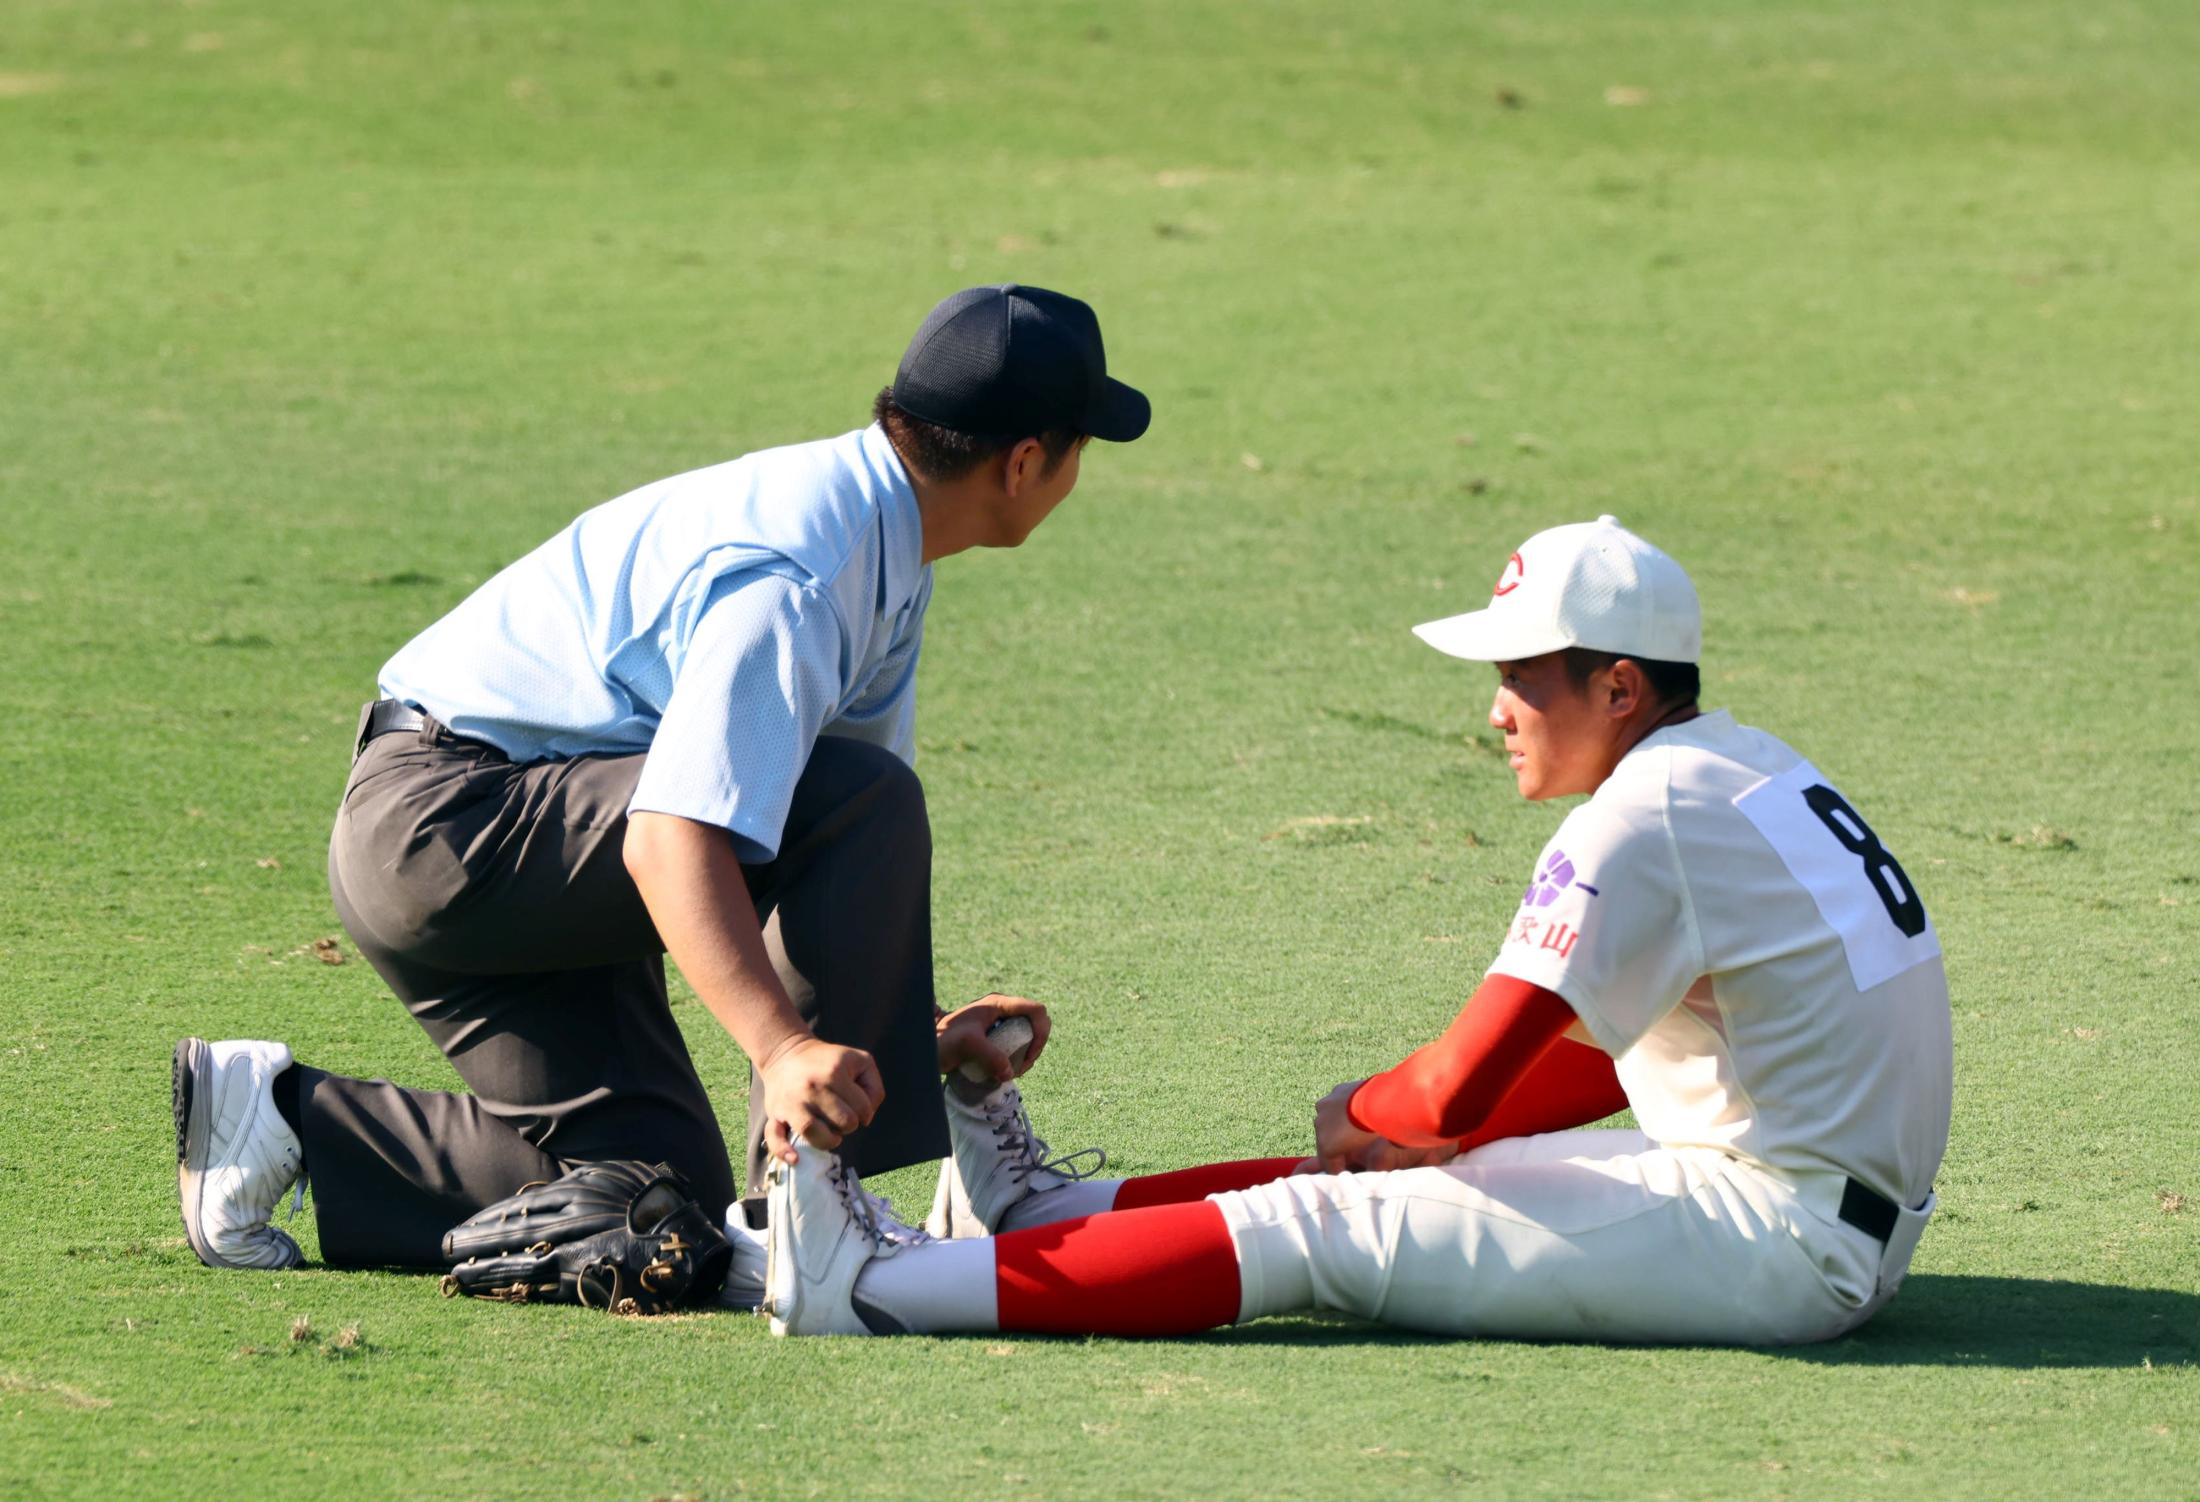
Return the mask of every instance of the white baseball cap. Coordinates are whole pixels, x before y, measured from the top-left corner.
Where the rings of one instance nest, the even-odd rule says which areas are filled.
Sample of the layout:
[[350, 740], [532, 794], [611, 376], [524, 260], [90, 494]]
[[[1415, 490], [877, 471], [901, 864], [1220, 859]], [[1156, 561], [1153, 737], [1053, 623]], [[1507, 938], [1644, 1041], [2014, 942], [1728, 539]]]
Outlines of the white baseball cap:
[[1696, 664], [1701, 654], [1701, 610], [1693, 583], [1676, 561], [1605, 514], [1595, 522], [1563, 525], [1536, 534], [1511, 555], [1486, 608], [1414, 626], [1414, 634], [1444, 653], [1473, 661], [1516, 662], [1575, 646], [1655, 661]]

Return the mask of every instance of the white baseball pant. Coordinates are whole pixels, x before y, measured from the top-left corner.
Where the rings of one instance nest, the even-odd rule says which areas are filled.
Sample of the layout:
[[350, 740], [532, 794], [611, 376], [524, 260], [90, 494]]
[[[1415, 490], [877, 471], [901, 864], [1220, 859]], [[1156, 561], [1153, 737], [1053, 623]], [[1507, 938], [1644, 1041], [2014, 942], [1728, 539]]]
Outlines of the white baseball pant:
[[1903, 1211], [1886, 1246], [1836, 1216], [1845, 1179], [1831, 1172], [1790, 1181], [1713, 1149], [1662, 1148], [1639, 1132], [1603, 1129], [1492, 1142], [1438, 1168], [1296, 1177], [1212, 1197], [1225, 1217], [1239, 1257], [1242, 1320], [1301, 1309], [1335, 1310], [1407, 1328], [1453, 1335], [1659, 1343], [1778, 1345], [1827, 1340], [1863, 1323], [1894, 1294], [1935, 1202]]

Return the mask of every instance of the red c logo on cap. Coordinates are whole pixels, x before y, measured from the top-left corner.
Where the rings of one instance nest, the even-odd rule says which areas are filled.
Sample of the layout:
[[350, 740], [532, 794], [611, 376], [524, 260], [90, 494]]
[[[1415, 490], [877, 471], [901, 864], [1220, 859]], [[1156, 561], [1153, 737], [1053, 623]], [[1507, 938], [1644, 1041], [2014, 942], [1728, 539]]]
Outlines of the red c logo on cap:
[[1525, 572], [1523, 560], [1518, 552], [1513, 552], [1498, 584], [1493, 590], [1493, 598], [1501, 598], [1519, 587], [1519, 583]]

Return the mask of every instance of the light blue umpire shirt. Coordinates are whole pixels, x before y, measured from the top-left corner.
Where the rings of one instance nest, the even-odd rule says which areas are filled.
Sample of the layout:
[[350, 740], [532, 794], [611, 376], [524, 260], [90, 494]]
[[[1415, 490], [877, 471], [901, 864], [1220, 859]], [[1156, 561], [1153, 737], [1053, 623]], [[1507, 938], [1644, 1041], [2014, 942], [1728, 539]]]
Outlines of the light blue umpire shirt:
[[399, 651], [379, 673], [380, 690], [523, 763], [601, 753], [647, 752], [629, 810], [666, 812], [728, 829], [745, 863], [775, 856], [794, 789], [819, 734], [864, 739], [913, 763], [916, 668], [933, 571], [922, 562], [921, 520], [906, 469], [877, 425], [838, 438], [773, 449], [652, 483], [593, 509], [495, 577]]

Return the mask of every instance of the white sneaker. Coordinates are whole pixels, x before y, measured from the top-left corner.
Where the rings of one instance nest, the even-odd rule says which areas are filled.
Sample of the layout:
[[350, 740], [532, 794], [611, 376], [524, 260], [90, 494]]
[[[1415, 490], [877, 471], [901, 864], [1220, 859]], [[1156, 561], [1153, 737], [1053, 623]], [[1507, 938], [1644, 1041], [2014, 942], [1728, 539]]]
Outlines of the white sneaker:
[[767, 1204], [765, 1291], [761, 1311], [769, 1314], [774, 1336], [892, 1333], [892, 1328], [874, 1329], [857, 1311], [853, 1290], [864, 1268], [875, 1259], [889, 1257], [932, 1238], [895, 1218], [887, 1201], [863, 1189], [857, 1176], [832, 1152], [798, 1143], [796, 1165], [771, 1164]]
[[1016, 1083], [992, 1085], [980, 1091], [951, 1075], [942, 1091], [954, 1150], [943, 1166], [926, 1231], [936, 1239], [959, 1239], [995, 1235], [1008, 1211], [1024, 1199], [1092, 1177], [1106, 1166], [1105, 1150], [1090, 1148], [1059, 1156], [1033, 1130]]
[[302, 1264], [303, 1254], [290, 1236], [268, 1224], [272, 1211], [295, 1182], [303, 1195], [301, 1143], [276, 1108], [271, 1083], [292, 1062], [291, 1050], [281, 1042], [239, 1040], [213, 1043], [192, 1036], [175, 1045], [172, 1084], [181, 1214], [188, 1241], [201, 1262], [214, 1267], [281, 1269]]

